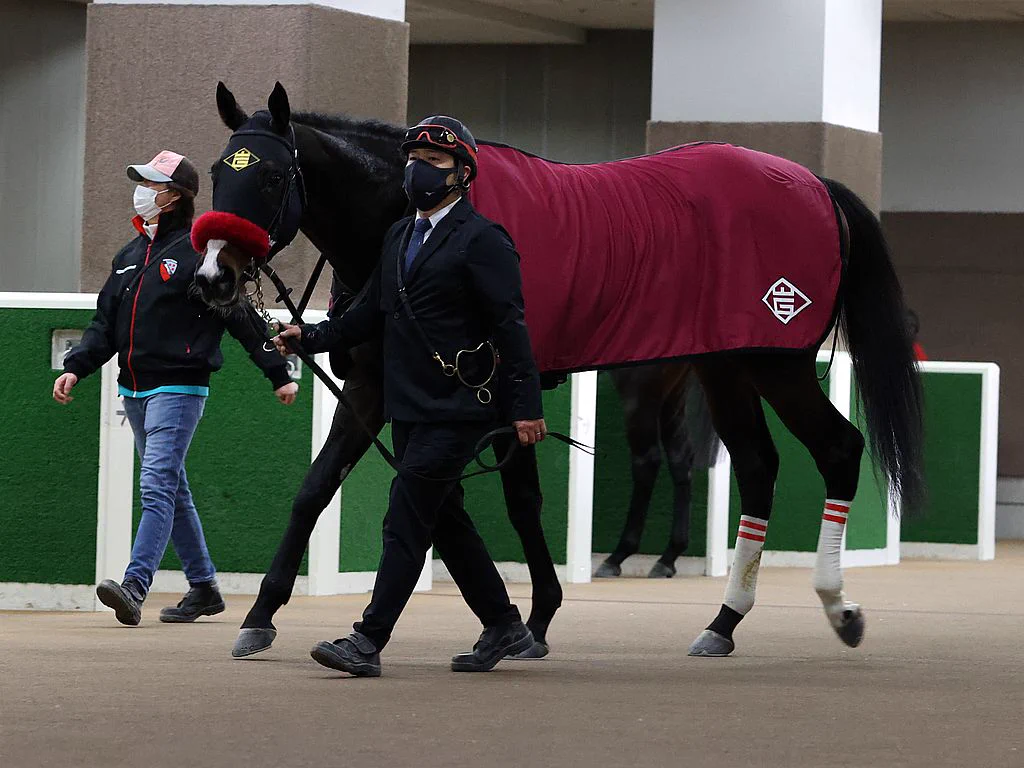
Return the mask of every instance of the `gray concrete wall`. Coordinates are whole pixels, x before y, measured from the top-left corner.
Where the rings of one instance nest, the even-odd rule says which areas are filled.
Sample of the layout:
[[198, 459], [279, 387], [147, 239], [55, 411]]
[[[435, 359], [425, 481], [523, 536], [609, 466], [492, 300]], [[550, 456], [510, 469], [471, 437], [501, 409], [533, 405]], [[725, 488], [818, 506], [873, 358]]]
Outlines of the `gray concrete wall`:
[[86, 6], [55, 0], [3, 0], [0, 4], [0, 291], [77, 291], [79, 268], [84, 129]]
[[645, 124], [650, 114], [651, 40], [650, 32], [614, 31], [589, 31], [585, 45], [412, 46], [410, 50], [409, 121], [440, 112], [464, 117], [477, 138], [503, 142], [563, 162], [593, 162], [641, 154], [645, 149]]
[[885, 137], [883, 210], [906, 211], [1024, 212], [1024, 141], [1021, 130], [1024, 120], [1024, 23], [901, 23], [884, 25], [882, 57], [881, 130]]
[[1024, 350], [1021, 293], [1024, 288], [1024, 261], [1019, 257], [1024, 236], [1024, 214], [929, 213], [925, 212], [887, 212], [881, 217], [909, 305], [920, 315], [920, 339], [930, 359], [993, 362], [1000, 364], [1000, 432], [998, 470], [1001, 476], [1024, 477]]

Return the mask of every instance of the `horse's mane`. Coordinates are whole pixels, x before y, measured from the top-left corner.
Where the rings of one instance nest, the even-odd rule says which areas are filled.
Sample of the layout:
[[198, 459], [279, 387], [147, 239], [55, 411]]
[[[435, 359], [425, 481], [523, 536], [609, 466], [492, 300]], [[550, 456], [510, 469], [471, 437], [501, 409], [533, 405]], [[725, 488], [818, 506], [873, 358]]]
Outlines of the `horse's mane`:
[[405, 162], [398, 150], [406, 129], [390, 123], [373, 119], [360, 119], [338, 114], [329, 114], [317, 112], [295, 112], [292, 117], [294, 121], [312, 128], [324, 134], [338, 142], [340, 149], [346, 145], [355, 145], [380, 158], [389, 160], [393, 157], [396, 164]]

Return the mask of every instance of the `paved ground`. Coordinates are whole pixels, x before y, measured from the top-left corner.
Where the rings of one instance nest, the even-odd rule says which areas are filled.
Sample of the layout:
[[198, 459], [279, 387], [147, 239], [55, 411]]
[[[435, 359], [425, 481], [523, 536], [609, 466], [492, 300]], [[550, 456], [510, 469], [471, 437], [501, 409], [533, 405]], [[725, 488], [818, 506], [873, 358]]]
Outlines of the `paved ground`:
[[154, 595], [140, 628], [120, 628], [109, 614], [0, 614], [0, 767], [46, 766], [190, 766], [444, 766], [769, 766], [790, 767], [877, 766], [1024, 766], [1024, 547], [1001, 547], [996, 562], [985, 564], [915, 563], [847, 572], [848, 594], [865, 605], [869, 627], [861, 649], [844, 648], [828, 629], [804, 570], [768, 569], [761, 573], [759, 605], [741, 627], [738, 650], [730, 660], [690, 659], [684, 648], [716, 611], [724, 587], [721, 579], [633, 580], [574, 587], [552, 632], [553, 655], [542, 662], [505, 662], [489, 675], [456, 675], [448, 671], [448, 656], [471, 645], [478, 630], [458, 597], [448, 588], [414, 598], [385, 657], [384, 678], [345, 679], [312, 663], [307, 650], [317, 640], [344, 634], [365, 598], [298, 598], [280, 614], [278, 643], [267, 655], [235, 661], [228, 653], [249, 598], [231, 597], [227, 614], [190, 627], [156, 623], [156, 608], [174, 600]]

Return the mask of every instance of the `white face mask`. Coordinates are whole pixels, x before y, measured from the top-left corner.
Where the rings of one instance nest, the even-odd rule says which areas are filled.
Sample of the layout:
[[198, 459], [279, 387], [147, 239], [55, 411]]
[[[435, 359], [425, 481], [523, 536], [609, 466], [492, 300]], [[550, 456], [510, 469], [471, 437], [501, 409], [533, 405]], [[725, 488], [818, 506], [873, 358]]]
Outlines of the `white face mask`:
[[135, 190], [133, 198], [134, 207], [137, 213], [142, 219], [147, 221], [157, 217], [161, 212], [163, 207], [166, 207], [174, 202], [168, 203], [163, 206], [158, 206], [155, 201], [160, 191], [142, 185], [138, 185]]

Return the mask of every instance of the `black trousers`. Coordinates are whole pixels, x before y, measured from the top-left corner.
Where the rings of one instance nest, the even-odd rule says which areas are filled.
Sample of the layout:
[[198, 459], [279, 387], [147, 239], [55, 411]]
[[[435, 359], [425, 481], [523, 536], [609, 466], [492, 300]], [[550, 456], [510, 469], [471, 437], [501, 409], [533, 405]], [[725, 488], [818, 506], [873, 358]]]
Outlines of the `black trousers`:
[[[470, 608], [485, 627], [506, 624], [520, 620], [519, 611], [510, 601], [504, 584], [480, 536], [464, 507], [464, 493], [461, 483], [418, 480], [397, 475], [392, 482], [388, 512], [383, 523], [383, 550], [370, 603], [354, 628], [371, 639], [379, 650], [386, 645], [402, 611], [411, 596], [425, 561], [426, 552], [433, 543]], [[419, 423], [395, 421], [392, 426], [394, 452], [399, 461], [410, 470], [429, 477], [459, 476], [471, 460], [476, 444], [492, 426], [485, 422]]]

